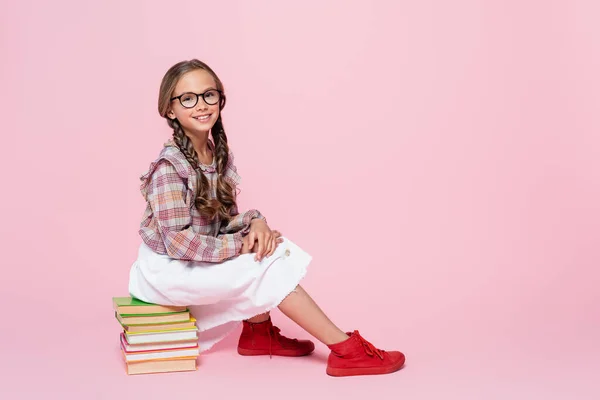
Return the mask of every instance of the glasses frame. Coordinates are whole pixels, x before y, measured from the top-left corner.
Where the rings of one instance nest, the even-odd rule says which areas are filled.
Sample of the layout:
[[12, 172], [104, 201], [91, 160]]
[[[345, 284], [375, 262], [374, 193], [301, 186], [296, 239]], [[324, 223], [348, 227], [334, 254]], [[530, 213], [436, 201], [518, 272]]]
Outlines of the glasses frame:
[[[200, 96], [207, 105], [215, 105], [219, 103], [224, 101], [224, 95], [222, 91], [218, 89], [209, 89], [202, 93], [186, 92], [178, 96], [171, 98], [170, 101], [178, 100], [182, 107], [189, 109], [195, 107], [198, 103]], [[219, 99], [216, 103], [212, 104], [206, 101], [205, 95], [209, 92], [215, 92], [219, 93]], [[182, 101], [181, 98], [186, 95], [191, 95], [191, 94], [195, 95], [196, 99], [195, 103], [191, 106], [185, 106]]]

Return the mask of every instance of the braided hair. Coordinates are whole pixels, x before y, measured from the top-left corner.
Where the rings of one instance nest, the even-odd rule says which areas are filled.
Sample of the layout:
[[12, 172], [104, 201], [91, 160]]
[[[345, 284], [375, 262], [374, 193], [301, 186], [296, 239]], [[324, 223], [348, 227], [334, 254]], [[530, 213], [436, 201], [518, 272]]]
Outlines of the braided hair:
[[[197, 174], [197, 191], [195, 201], [195, 206], [201, 214], [211, 219], [218, 216], [222, 220], [229, 220], [231, 216], [231, 211], [236, 205], [233, 186], [223, 178], [229, 159], [229, 148], [220, 112], [217, 120], [211, 130], [211, 134], [214, 145], [214, 155], [216, 159], [217, 180], [216, 191], [216, 199], [210, 199], [210, 185], [208, 179], [200, 170]], [[223, 85], [217, 75], [208, 65], [196, 59], [179, 62], [170, 68], [163, 78], [160, 88], [158, 107], [159, 114], [166, 119], [168, 124], [173, 130], [173, 140], [183, 154], [194, 169], [198, 170], [200, 162], [191, 140], [185, 133], [179, 122], [175, 119], [168, 118], [171, 96], [179, 80], [185, 73], [199, 69], [207, 71], [214, 79], [218, 90], [224, 93]], [[222, 94], [219, 109], [222, 110], [226, 101], [225, 95]]]

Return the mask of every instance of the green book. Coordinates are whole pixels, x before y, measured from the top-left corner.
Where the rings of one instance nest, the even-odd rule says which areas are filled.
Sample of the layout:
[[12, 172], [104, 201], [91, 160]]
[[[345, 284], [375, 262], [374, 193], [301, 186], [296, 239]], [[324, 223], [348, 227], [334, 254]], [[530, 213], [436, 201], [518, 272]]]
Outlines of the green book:
[[154, 315], [169, 314], [187, 311], [187, 306], [179, 306], [161, 305], [152, 303], [148, 303], [136, 298], [130, 296], [128, 297], [113, 297], [113, 308], [119, 315], [134, 315], [138, 316], [145, 315]]

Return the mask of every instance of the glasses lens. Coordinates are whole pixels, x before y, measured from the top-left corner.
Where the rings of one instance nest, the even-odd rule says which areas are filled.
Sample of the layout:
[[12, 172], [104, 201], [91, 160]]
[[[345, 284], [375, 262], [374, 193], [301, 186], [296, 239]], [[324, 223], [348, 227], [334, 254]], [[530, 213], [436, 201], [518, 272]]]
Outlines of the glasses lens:
[[218, 91], [214, 90], [210, 90], [204, 93], [204, 99], [206, 103], [210, 105], [214, 105], [218, 103], [220, 99], [220, 94]]
[[184, 94], [180, 99], [181, 103], [184, 107], [189, 108], [194, 107], [197, 102], [198, 99], [196, 95], [192, 93], [188, 93], [190, 94]]

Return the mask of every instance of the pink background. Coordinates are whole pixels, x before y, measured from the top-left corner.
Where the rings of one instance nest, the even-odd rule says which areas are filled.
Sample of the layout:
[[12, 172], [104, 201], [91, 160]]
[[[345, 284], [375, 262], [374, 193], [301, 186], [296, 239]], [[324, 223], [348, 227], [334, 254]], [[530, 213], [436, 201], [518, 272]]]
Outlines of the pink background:
[[[600, 349], [599, 269], [600, 139], [600, 7], [596, 1], [210, 1], [69, 1], [3, 1], [0, 12], [3, 135], [2, 180], [2, 328], [0, 332], [0, 398], [21, 398], [247, 398], [353, 398], [456, 399], [597, 399]], [[408, 355], [405, 370], [389, 376], [336, 379], [325, 376], [326, 347], [319, 345], [315, 356], [299, 360], [237, 357], [235, 334], [204, 356], [196, 373], [127, 377], [118, 350], [119, 327], [111, 310], [111, 296], [127, 294], [128, 271], [140, 241], [137, 231], [144, 205], [137, 181], [171, 133], [156, 111], [158, 85], [167, 68], [177, 61], [196, 57], [210, 63], [224, 81], [229, 99], [223, 118], [243, 181], [240, 206], [260, 208], [271, 224], [315, 256], [304, 285], [343, 330], [358, 329], [379, 347], [400, 349]], [[308, 336], [277, 312], [273, 319], [291, 336]]]

